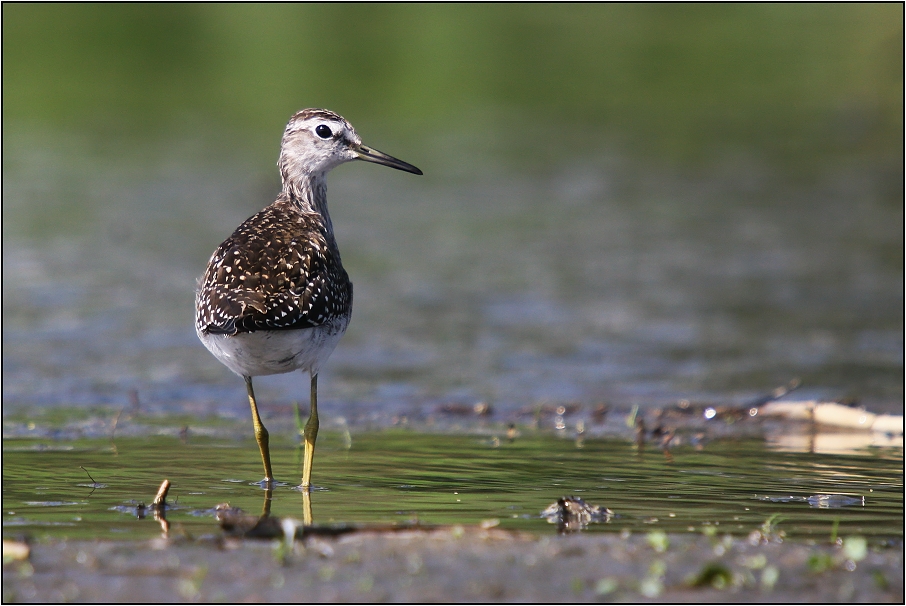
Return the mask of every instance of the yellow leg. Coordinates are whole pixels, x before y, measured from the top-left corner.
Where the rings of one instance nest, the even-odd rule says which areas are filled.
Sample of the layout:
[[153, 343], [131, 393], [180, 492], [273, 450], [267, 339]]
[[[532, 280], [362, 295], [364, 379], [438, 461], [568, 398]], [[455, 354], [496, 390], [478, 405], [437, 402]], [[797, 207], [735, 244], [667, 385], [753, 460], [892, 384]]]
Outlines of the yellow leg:
[[251, 377], [243, 377], [245, 378], [256, 438], [262, 458], [265, 472], [265, 483], [269, 486], [274, 481], [269, 454], [269, 449], [268, 445], [269, 439], [269, 435], [260, 418], [253, 390]]
[[317, 375], [312, 373], [311, 380], [311, 384], [310, 405], [311, 409], [310, 416], [303, 433], [304, 441], [303, 471], [301, 488], [305, 491], [309, 490], [311, 486], [311, 473], [315, 444], [318, 432], [319, 422], [317, 408]]

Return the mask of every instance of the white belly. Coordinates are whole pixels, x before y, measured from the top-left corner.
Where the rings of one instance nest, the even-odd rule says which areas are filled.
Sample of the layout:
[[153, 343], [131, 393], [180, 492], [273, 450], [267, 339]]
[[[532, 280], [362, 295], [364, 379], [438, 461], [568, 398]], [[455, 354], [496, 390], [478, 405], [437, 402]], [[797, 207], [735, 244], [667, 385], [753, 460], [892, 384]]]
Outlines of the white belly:
[[315, 375], [334, 350], [348, 324], [348, 318], [327, 325], [311, 328], [242, 333], [232, 336], [216, 334], [198, 334], [201, 341], [214, 356], [235, 373], [245, 377], [285, 373], [297, 370], [303, 370]]

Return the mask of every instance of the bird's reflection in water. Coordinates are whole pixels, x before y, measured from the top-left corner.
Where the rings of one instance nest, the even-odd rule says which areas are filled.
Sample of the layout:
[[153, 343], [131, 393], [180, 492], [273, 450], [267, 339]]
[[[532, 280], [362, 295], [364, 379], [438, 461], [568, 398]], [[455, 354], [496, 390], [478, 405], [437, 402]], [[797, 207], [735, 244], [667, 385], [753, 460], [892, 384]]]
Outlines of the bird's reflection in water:
[[[227, 503], [217, 505], [214, 509], [215, 517], [224, 531], [229, 535], [248, 537], [271, 537], [278, 535], [284, 531], [284, 521], [276, 517], [271, 517], [271, 506], [273, 498], [273, 492], [272, 488], [265, 488], [264, 500], [260, 516], [251, 515], [238, 508], [231, 506]], [[314, 525], [313, 518], [310, 491], [302, 490], [303, 519], [302, 528]]]

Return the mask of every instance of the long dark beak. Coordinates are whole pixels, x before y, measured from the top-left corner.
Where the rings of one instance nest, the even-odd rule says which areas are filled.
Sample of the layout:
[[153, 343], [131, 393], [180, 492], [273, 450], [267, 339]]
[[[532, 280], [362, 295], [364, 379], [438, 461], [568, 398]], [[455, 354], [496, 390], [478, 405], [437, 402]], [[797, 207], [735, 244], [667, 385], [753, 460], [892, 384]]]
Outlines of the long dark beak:
[[400, 170], [418, 175], [423, 175], [422, 171], [416, 167], [377, 150], [361, 144], [356, 150], [359, 159], [391, 167]]

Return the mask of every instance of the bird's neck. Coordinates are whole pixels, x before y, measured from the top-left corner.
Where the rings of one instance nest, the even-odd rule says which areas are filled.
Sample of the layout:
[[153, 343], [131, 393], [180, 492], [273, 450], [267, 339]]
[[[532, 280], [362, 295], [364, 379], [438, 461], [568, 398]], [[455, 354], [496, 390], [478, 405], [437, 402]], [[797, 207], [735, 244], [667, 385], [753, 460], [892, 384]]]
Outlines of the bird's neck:
[[332, 225], [327, 205], [327, 190], [326, 173], [307, 173], [301, 176], [290, 179], [284, 178], [283, 183], [283, 192], [288, 197], [290, 202], [299, 212], [317, 214], [322, 216], [328, 232], [332, 233]]

